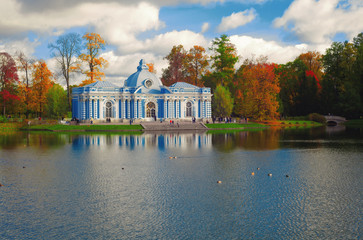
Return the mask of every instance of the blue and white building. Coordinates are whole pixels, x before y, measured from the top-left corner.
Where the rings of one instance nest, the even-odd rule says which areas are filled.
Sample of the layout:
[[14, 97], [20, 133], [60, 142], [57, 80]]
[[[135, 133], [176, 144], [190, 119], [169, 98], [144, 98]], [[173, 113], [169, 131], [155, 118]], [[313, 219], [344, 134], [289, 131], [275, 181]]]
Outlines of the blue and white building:
[[81, 120], [86, 120], [91, 119], [103, 121], [109, 118], [112, 122], [122, 121], [126, 119], [140, 120], [171, 119], [192, 119], [193, 117], [197, 119], [209, 119], [212, 117], [211, 106], [211, 100], [212, 96], [210, 88], [202, 88], [183, 82], [178, 82], [168, 87], [162, 85], [161, 80], [157, 78], [155, 74], [149, 72], [148, 67], [143, 60], [141, 60], [136, 72], [130, 76], [128, 78], [121, 87], [106, 81], [100, 81], [81, 87], [73, 88], [72, 95], [72, 108], [73, 116]]

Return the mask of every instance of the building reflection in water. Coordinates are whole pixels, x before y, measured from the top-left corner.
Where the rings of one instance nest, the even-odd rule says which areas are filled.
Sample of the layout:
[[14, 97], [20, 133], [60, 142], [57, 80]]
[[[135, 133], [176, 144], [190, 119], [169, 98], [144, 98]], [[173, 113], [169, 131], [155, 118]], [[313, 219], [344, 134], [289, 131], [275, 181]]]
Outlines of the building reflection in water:
[[163, 150], [166, 148], [191, 149], [212, 148], [212, 135], [203, 133], [197, 133], [146, 133], [139, 135], [94, 135], [80, 135], [76, 136], [73, 140], [73, 146], [83, 146], [87, 147], [90, 146], [111, 147], [115, 146], [124, 147], [128, 149], [133, 150], [137, 147], [138, 148], [153, 148], [157, 147], [158, 149]]

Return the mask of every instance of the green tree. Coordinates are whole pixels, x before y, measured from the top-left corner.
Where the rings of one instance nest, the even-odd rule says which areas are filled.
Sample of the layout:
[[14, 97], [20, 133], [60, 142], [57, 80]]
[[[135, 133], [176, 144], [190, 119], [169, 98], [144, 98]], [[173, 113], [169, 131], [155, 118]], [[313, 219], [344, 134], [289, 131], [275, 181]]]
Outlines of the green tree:
[[214, 92], [213, 101], [213, 112], [216, 117], [228, 117], [231, 115], [233, 108], [233, 103], [234, 101], [229, 90], [221, 85], [218, 85], [215, 90]]
[[64, 104], [67, 100], [67, 96], [66, 92], [63, 88], [63, 87], [58, 84], [54, 84], [48, 91], [46, 95], [47, 100], [47, 104], [45, 110], [48, 117], [52, 118], [56, 118], [65, 117], [67, 114], [67, 106], [68, 105]]
[[322, 92], [324, 107], [327, 112], [348, 117], [358, 117], [362, 112], [362, 101], [360, 97], [358, 80], [356, 80], [356, 75], [354, 74], [357, 60], [357, 49], [352, 43], [346, 42], [343, 43], [335, 42], [327, 49], [325, 54], [322, 59], [325, 75], [322, 84]]
[[215, 38], [212, 43], [212, 47], [209, 49], [214, 52], [211, 57], [212, 63], [212, 68], [213, 72], [211, 74], [207, 74], [203, 79], [204, 81], [204, 85], [212, 88], [213, 90], [219, 84], [225, 87], [228, 87], [231, 92], [233, 85], [233, 79], [235, 71], [234, 67], [238, 60], [237, 51], [234, 45], [230, 41], [229, 37], [226, 35], [221, 35], [221, 38]]
[[359, 33], [353, 40], [353, 43], [356, 50], [356, 59], [354, 67], [354, 83], [355, 87], [359, 89], [359, 95], [361, 102], [361, 107], [363, 107], [363, 33]]

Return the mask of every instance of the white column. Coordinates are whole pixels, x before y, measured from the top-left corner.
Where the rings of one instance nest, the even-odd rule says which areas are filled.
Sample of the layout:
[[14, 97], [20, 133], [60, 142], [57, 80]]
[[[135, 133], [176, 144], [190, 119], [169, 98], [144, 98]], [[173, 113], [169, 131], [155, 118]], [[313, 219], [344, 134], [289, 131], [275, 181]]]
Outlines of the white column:
[[129, 101], [129, 105], [128, 116], [130, 118], [134, 117], [131, 115], [132, 102], [130, 97]]
[[176, 118], [180, 118], [179, 113], [179, 100], [176, 100]]
[[95, 99], [95, 109], [94, 107], [95, 115], [95, 119], [98, 119], [99, 118], [98, 113], [98, 99]]
[[138, 117], [141, 118], [142, 118], [142, 101], [140, 98], [138, 101]]
[[173, 108], [174, 110], [173, 105], [173, 101], [171, 101], [173, 100], [169, 101], [170, 116], [170, 118], [173, 118], [173, 112], [174, 114]]
[[163, 116], [164, 118], [168, 118], [168, 114], [167, 101], [168, 100], [164, 99], [164, 112]]
[[86, 107], [85, 103], [86, 105], [85, 100], [86, 99], [82, 99], [81, 115], [81, 117], [82, 120], [85, 119], [86, 112], [85, 105]]
[[126, 104], [125, 99], [122, 99], [122, 118], [125, 119], [126, 117], [126, 110], [125, 112]]
[[134, 110], [135, 114], [135, 118], [138, 119], [139, 117], [139, 110], [138, 106], [139, 104], [138, 99], [135, 99], [134, 105], [135, 107], [135, 112]]
[[87, 100], [90, 102], [88, 103], [89, 109], [88, 114], [89, 118], [93, 115], [91, 114], [92, 112], [92, 100], [91, 99]]

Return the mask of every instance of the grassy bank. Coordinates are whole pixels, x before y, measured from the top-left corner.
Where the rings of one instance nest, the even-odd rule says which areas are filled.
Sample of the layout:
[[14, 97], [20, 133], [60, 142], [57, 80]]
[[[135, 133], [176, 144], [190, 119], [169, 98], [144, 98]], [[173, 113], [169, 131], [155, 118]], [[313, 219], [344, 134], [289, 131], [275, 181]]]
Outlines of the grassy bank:
[[269, 126], [279, 126], [283, 127], [296, 126], [322, 126], [323, 124], [317, 122], [305, 120], [285, 120], [281, 121], [264, 121], [260, 123], [262, 123]]
[[54, 125], [41, 125], [27, 126], [20, 129], [23, 130], [34, 130], [53, 131], [57, 132], [64, 131], [140, 131], [143, 129], [141, 125], [68, 125], [56, 124]]
[[267, 127], [265, 125], [256, 123], [250, 123], [246, 124], [238, 123], [212, 123], [210, 124], [205, 124], [208, 128], [213, 129], [238, 129], [255, 128]]
[[0, 123], [0, 134], [10, 134], [14, 133], [19, 130], [19, 129], [21, 125], [18, 123]]
[[351, 127], [363, 127], [363, 119], [355, 119], [353, 120], [349, 120], [343, 124], [346, 126]]

